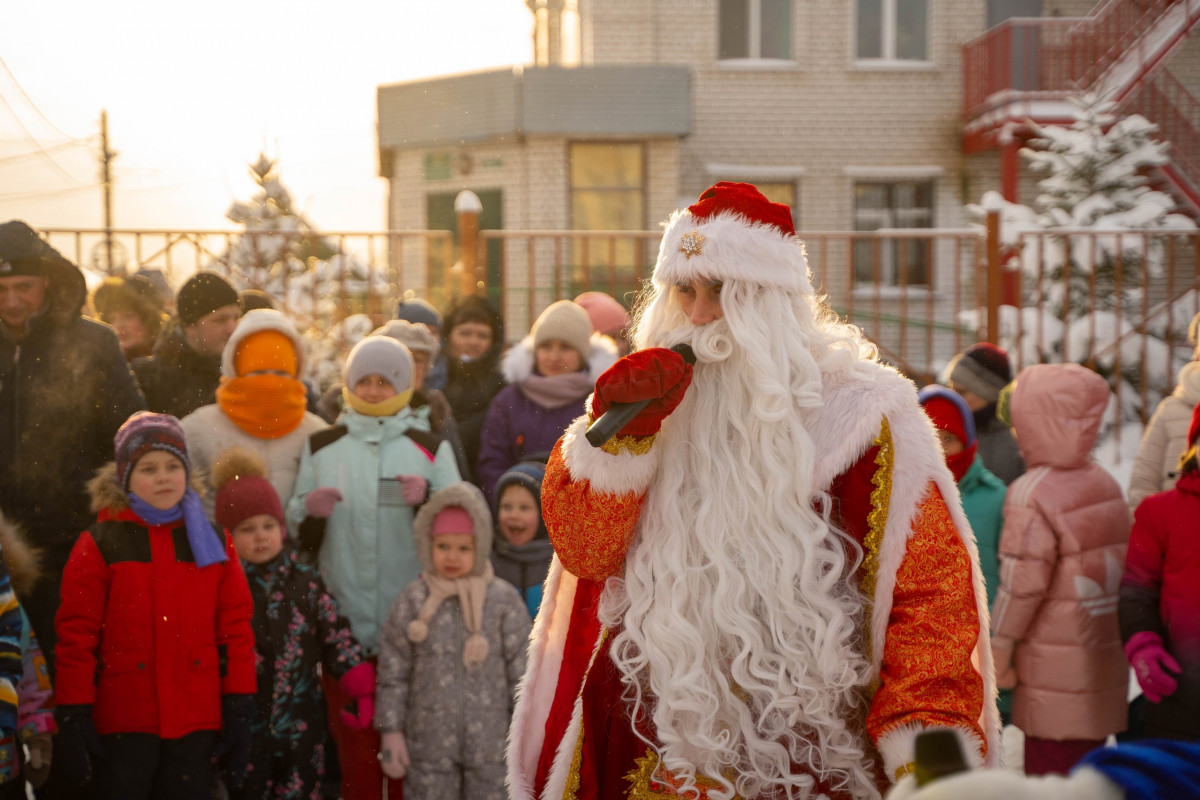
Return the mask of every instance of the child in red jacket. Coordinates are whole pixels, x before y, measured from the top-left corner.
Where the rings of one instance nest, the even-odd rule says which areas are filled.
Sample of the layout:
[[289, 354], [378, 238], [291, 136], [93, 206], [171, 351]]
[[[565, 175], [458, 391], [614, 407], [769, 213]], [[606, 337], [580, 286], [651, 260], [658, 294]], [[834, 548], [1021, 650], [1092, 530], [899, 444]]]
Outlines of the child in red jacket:
[[57, 616], [56, 718], [60, 728], [59, 757], [69, 764], [66, 770], [78, 783], [93, 783], [94, 797], [159, 798], [166, 800], [207, 800], [214, 784], [213, 753], [226, 756], [232, 784], [242, 781], [250, 750], [249, 724], [256, 689], [251, 595], [231, 540], [213, 530], [189, 481], [190, 465], [182, 429], [174, 416], [139, 411], [120, 428], [115, 437], [116, 462], [102, 469], [89, 485], [98, 521], [79, 536], [63, 575], [62, 601]]
[[1120, 589], [1118, 615], [1127, 658], [1149, 705], [1145, 709], [1143, 736], [1147, 738], [1167, 738], [1200, 741], [1200, 720], [1195, 712], [1200, 705], [1200, 446], [1200, 405], [1195, 409], [1188, 433], [1188, 451], [1182, 455], [1178, 479], [1173, 489], [1147, 497], [1137, 508]]

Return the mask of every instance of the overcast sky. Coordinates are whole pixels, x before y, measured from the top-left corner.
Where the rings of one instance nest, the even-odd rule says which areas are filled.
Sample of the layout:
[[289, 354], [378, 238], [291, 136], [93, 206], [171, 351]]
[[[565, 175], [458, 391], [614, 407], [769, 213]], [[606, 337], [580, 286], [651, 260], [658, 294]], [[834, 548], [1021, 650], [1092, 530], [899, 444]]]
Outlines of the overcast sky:
[[246, 167], [261, 151], [278, 160], [280, 176], [307, 217], [324, 230], [381, 230], [385, 224], [385, 182], [377, 176], [375, 91], [378, 85], [530, 62], [533, 17], [522, 0], [341, 0], [335, 3], [306, 0], [212, 0], [183, 3], [140, 0], [37, 0], [0, 4], [0, 219], [23, 218], [38, 227], [99, 227], [102, 223], [102, 193], [98, 187], [99, 119], [102, 108], [108, 111], [110, 146], [115, 151], [114, 226], [126, 228], [232, 228], [223, 215], [233, 199], [248, 199], [254, 191]]

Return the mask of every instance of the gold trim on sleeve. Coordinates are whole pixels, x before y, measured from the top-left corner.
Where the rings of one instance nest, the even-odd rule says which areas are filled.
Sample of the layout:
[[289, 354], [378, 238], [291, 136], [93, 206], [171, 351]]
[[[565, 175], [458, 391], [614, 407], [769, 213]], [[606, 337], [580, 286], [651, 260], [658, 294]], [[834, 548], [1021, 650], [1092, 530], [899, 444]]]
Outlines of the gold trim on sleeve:
[[888, 517], [894, 466], [894, 449], [889, 423], [886, 417], [882, 420], [880, 433], [875, 443], [879, 447], [875, 460], [877, 468], [872, 477], [871, 510], [868, 515], [868, 531], [864, 543], [864, 574], [862, 588], [865, 599], [864, 614], [864, 653], [868, 660], [872, 658], [871, 625], [873, 602], [877, 579], [879, 553]]

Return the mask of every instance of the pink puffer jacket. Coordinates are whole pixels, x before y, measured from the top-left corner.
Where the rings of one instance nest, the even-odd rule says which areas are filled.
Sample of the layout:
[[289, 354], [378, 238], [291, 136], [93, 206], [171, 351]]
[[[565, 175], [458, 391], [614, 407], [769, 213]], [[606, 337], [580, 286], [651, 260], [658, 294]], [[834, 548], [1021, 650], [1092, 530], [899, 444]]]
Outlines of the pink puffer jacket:
[[1048, 739], [1101, 739], [1126, 727], [1128, 666], [1122, 648], [1116, 610], [1131, 522], [1121, 488], [1108, 472], [1090, 459], [1109, 396], [1105, 379], [1078, 364], [1035, 365], [1020, 372], [1010, 404], [1011, 416], [1027, 471], [1008, 488], [1000, 547], [1000, 587], [993, 606], [991, 635], [998, 646], [1015, 641], [1015, 666], [1019, 682], [1013, 700], [1013, 723], [1028, 735]]

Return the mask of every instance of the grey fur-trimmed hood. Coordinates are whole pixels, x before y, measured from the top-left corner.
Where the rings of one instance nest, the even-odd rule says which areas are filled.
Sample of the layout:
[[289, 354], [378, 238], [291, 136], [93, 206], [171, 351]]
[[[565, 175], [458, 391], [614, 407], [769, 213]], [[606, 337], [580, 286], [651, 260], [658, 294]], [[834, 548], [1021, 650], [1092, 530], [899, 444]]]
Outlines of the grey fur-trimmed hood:
[[417, 513], [413, 523], [413, 538], [423, 571], [433, 573], [431, 554], [431, 531], [434, 518], [443, 509], [456, 506], [464, 508], [471, 518], [475, 533], [476, 556], [471, 575], [482, 575], [492, 550], [492, 520], [487, 501], [480, 489], [469, 482], [462, 481], [435, 492]]

